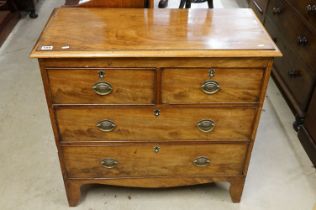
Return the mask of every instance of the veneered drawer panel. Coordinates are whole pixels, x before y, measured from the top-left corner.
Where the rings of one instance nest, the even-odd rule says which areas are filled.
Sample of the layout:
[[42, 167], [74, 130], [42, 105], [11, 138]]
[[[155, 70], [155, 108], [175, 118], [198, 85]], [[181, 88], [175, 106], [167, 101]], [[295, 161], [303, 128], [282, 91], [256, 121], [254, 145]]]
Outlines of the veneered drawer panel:
[[[71, 178], [97, 178], [120, 177], [133, 177], [156, 176], [179, 176], [183, 177], [190, 176], [192, 177], [226, 175], [224, 176], [241, 175], [247, 149], [247, 144], [169, 144], [157, 143], [153, 144], [147, 143], [137, 144], [116, 144], [105, 146], [68, 146], [62, 147], [63, 153], [63, 157], [68, 177]], [[195, 163], [198, 158], [200, 163]]]
[[[154, 103], [154, 89], [155, 71], [152, 69], [109, 69], [105, 70], [87, 69], [51, 69], [47, 70], [48, 74], [49, 82], [52, 95], [53, 103], [58, 104], [150, 104]], [[99, 82], [106, 82], [105, 91], [107, 91], [110, 84], [112, 91], [107, 95], [98, 95], [92, 87]], [[103, 72], [104, 78], [100, 78], [100, 72]], [[96, 90], [100, 93], [100, 87]]]
[[[174, 141], [183, 140], [199, 140], [222, 141], [248, 141], [252, 132], [252, 126], [256, 112], [256, 108], [180, 108], [176, 107], [172, 108], [160, 108], [160, 116], [155, 116], [153, 107], [136, 108], [116, 108], [110, 107], [94, 108], [61, 108], [56, 110], [56, 114], [62, 142], [63, 141], [151, 141], [170, 140]], [[197, 125], [201, 120], [212, 120], [215, 125], [211, 125], [209, 121], [202, 125], [202, 129], [215, 128], [209, 132], [204, 132], [199, 129]], [[107, 131], [103, 131], [96, 125], [100, 122], [104, 122], [102, 129]]]
[[[225, 68], [214, 69], [215, 73], [213, 77], [209, 78], [209, 68], [199, 69], [194, 68], [190, 69], [175, 69], [164, 69], [162, 75], [162, 102], [169, 104], [192, 104], [196, 103], [200, 104], [217, 103], [241, 103], [258, 102], [264, 71], [263, 69], [223, 69]], [[206, 94], [202, 89], [202, 85], [209, 80], [216, 81], [220, 87], [219, 91], [213, 94]]]

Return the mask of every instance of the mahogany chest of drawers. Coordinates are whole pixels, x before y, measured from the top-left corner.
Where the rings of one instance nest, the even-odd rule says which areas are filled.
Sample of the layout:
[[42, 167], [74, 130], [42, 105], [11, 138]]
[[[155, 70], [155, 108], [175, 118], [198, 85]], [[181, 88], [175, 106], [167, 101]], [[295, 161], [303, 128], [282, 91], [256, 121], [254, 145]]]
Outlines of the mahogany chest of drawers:
[[75, 206], [80, 200], [80, 186], [92, 183], [145, 188], [170, 187], [221, 181], [231, 182], [230, 193], [234, 203], [240, 200], [263, 103], [273, 57], [280, 56], [280, 53], [250, 9], [220, 10], [166, 10], [74, 8], [60, 8], [55, 10], [33, 51], [31, 57], [38, 58], [57, 147], [68, 199], [70, 206]]

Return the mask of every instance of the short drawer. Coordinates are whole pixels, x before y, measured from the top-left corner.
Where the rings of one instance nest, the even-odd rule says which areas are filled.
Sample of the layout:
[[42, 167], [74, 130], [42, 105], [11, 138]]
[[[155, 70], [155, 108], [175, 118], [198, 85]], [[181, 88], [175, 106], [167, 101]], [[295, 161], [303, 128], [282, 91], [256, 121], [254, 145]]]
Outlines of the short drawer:
[[222, 175], [226, 176], [241, 175], [246, 154], [247, 148], [247, 144], [167, 144], [160, 143], [152, 144], [141, 144], [114, 144], [106, 146], [68, 146], [62, 147], [64, 164], [69, 178], [98, 178], [121, 177], [168, 176], [194, 177], [205, 176], [218, 176]]
[[263, 78], [264, 70], [262, 69], [241, 69], [219, 68], [202, 68], [198, 69], [194, 68], [190, 69], [175, 69], [164, 69], [162, 73], [162, 102], [169, 104], [197, 104], [220, 103], [249, 103], [258, 102]]
[[100, 69], [48, 69], [47, 71], [49, 82], [53, 103], [58, 104], [154, 104], [154, 99], [155, 71], [152, 69], [108, 69], [104, 70]]
[[99, 108], [92, 107], [89, 109], [84, 107], [82, 108], [58, 108], [56, 111], [57, 120], [61, 138], [61, 141], [155, 141], [168, 140], [172, 141], [187, 140], [231, 141], [249, 141], [252, 131], [252, 127], [256, 113], [256, 108], [205, 108], [201, 107], [195, 108], [180, 108], [176, 107], [170, 108], [139, 107], [131, 108], [127, 107], [123, 108], [105, 107]]

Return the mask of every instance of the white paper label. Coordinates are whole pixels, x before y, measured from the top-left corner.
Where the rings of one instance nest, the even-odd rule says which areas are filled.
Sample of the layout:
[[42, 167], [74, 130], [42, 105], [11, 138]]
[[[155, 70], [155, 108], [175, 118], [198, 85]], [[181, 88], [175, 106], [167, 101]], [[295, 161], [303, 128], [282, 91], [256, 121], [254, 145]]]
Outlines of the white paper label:
[[53, 50], [53, 46], [41, 46], [41, 50]]

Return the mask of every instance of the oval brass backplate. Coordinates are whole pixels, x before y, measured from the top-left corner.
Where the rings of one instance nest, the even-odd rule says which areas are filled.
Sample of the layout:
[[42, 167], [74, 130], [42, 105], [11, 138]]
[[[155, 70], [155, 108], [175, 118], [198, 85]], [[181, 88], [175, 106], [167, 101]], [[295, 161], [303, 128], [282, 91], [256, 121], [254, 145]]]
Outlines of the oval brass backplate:
[[208, 80], [206, 81], [202, 84], [201, 89], [204, 93], [211, 95], [217, 93], [219, 90], [220, 92], [220, 86], [218, 82], [213, 80]]
[[105, 158], [107, 159], [103, 159], [101, 162], [101, 165], [106, 168], [110, 169], [116, 167], [118, 165], [118, 161], [111, 158]]
[[113, 89], [111, 84], [107, 82], [101, 81], [103, 82], [98, 82], [94, 84], [92, 88], [95, 92], [97, 94], [102, 96], [107, 95], [111, 93]]
[[215, 123], [213, 120], [208, 119], [206, 120], [202, 120], [197, 123], [197, 126], [200, 131], [208, 133], [209, 132], [213, 131], [214, 129], [216, 124]]
[[193, 163], [195, 166], [202, 167], [208, 166], [210, 163], [210, 161], [207, 157], [203, 156], [199, 156], [201, 157], [197, 157], [194, 161], [193, 159]]
[[106, 120], [99, 121], [96, 125], [96, 127], [100, 130], [104, 132], [110, 132], [114, 130], [116, 126], [116, 124], [110, 120], [104, 119]]

